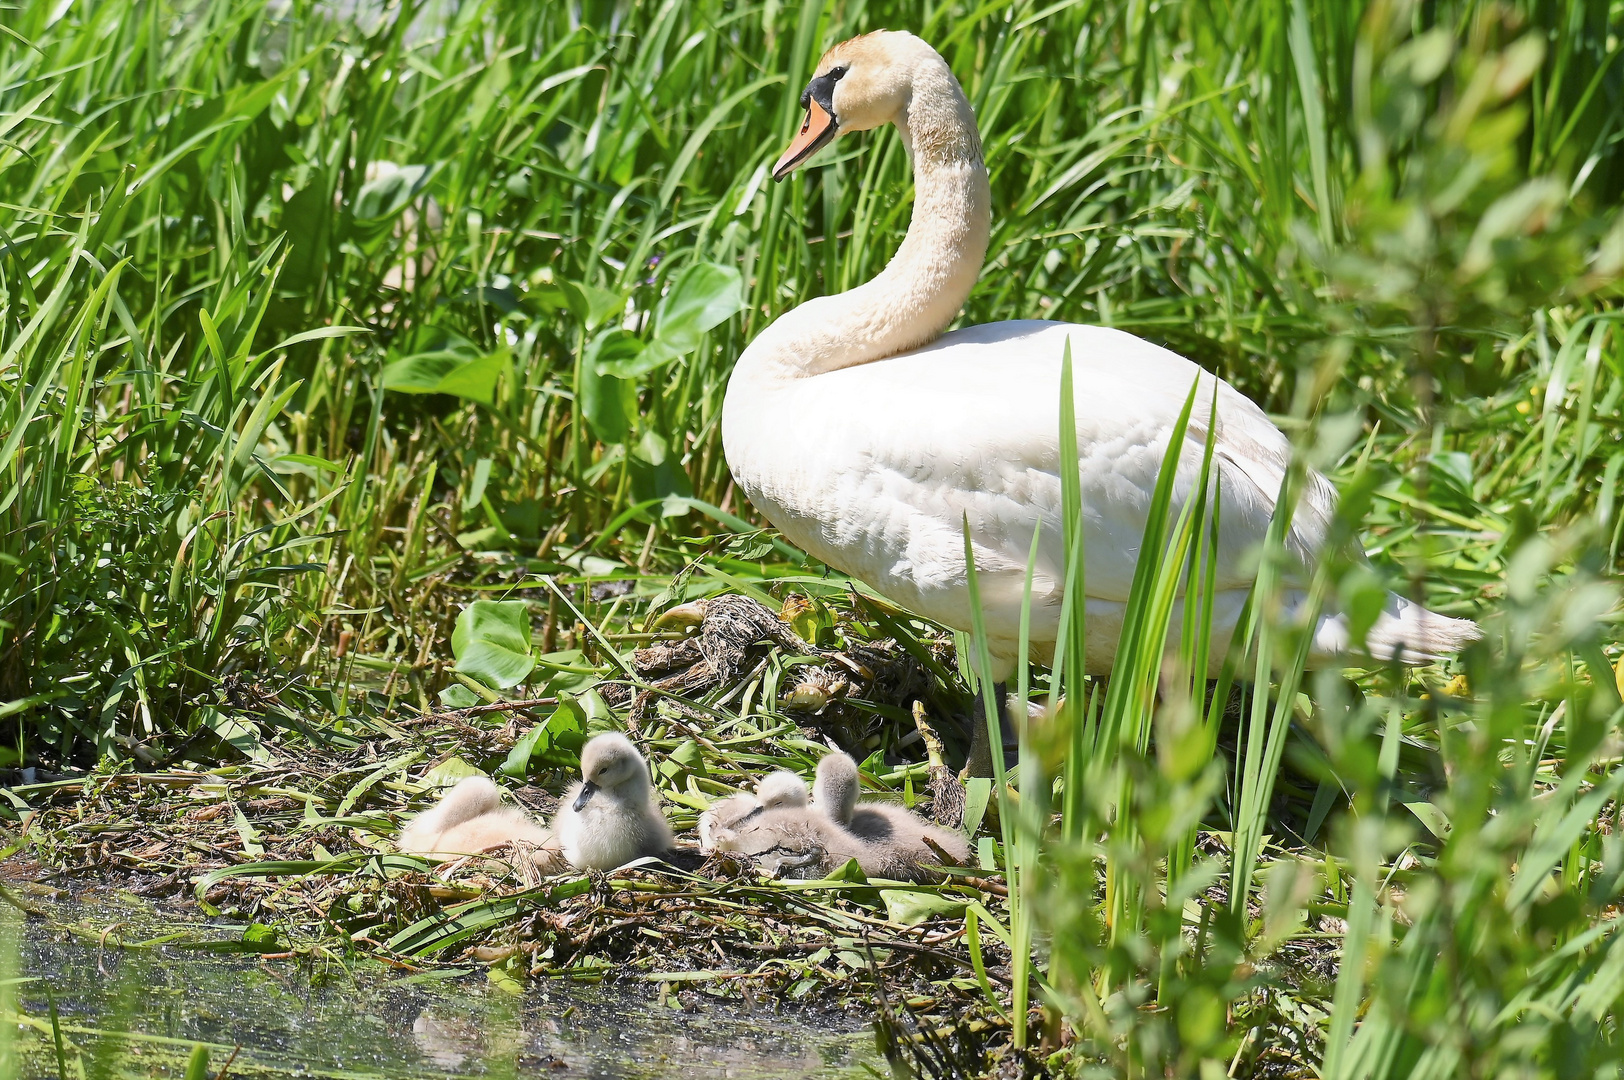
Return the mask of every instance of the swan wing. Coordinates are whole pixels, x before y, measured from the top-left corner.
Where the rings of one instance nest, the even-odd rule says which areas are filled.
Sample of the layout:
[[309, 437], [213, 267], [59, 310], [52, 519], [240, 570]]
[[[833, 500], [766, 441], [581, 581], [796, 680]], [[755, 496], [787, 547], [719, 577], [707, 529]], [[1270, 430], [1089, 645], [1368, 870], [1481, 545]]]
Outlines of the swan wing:
[[[1034, 568], [1034, 640], [1043, 641], [1044, 621], [1056, 619], [1063, 579], [1058, 391], [1065, 345], [1071, 344], [1086, 546], [1085, 589], [1090, 600], [1126, 601], [1162, 458], [1193, 383], [1200, 387], [1178, 460], [1174, 500], [1180, 504], [1196, 490], [1215, 394], [1220, 518], [1219, 589], [1245, 589], [1253, 573], [1249, 552], [1265, 535], [1292, 449], [1286, 437], [1253, 402], [1183, 357], [1126, 333], [1108, 328], [1046, 322], [1006, 322], [967, 327], [913, 352], [805, 378], [731, 383], [723, 421], [727, 456], [743, 489], [770, 520], [811, 555], [869, 583], [911, 610], [954, 626], [968, 626], [962, 522], [969, 521], [990, 636], [1014, 638], [1034, 532], [1041, 530]], [[1335, 490], [1315, 475], [1296, 509], [1288, 546], [1303, 570], [1323, 540], [1335, 503]]]

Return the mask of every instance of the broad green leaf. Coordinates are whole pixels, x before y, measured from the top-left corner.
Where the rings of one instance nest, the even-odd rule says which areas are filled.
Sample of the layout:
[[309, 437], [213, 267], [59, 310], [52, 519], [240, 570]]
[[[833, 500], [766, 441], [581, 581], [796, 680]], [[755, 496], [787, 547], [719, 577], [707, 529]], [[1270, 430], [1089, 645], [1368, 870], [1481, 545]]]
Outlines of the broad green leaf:
[[476, 463], [468, 489], [462, 501], [462, 511], [467, 514], [480, 504], [487, 488], [494, 460], [489, 457], [481, 457]]
[[[620, 357], [601, 362], [597, 370], [602, 376], [612, 376], [623, 379], [634, 379], [653, 371], [676, 359], [682, 354], [668, 346], [664, 341], [657, 339], [645, 345], [641, 345], [636, 351]], [[627, 333], [618, 330], [607, 333]]]
[[436, 351], [412, 355], [386, 365], [382, 372], [382, 385], [384, 389], [410, 393], [433, 393], [438, 391], [441, 380], [457, 368], [468, 362], [471, 358], [464, 354], [448, 351]]
[[534, 763], [555, 767], [565, 767], [578, 763], [577, 751], [584, 742], [585, 714], [577, 702], [564, 696], [559, 705], [547, 719], [531, 728], [512, 748], [500, 771], [505, 776], [521, 780], [529, 774]]
[[588, 303], [580, 288], [570, 281], [556, 280], [532, 285], [525, 291], [526, 299], [550, 312], [567, 311], [582, 323], [587, 325], [590, 315]]
[[461, 683], [452, 683], [441, 690], [438, 695], [440, 702], [447, 707], [459, 709], [472, 707], [481, 704], [481, 699]]
[[432, 177], [436, 167], [425, 165], [394, 166], [390, 163], [380, 162], [375, 164], [380, 175], [365, 184], [357, 195], [354, 206], [354, 218], [360, 222], [376, 222], [399, 213], [422, 191]]
[[604, 289], [585, 283], [574, 283], [586, 305], [585, 323], [589, 330], [595, 329], [614, 316], [622, 312], [626, 304], [626, 297], [620, 293]]
[[426, 787], [435, 788], [451, 787], [465, 778], [476, 776], [486, 776], [484, 772], [458, 756], [453, 756], [433, 768], [422, 777], [420, 782]]
[[594, 433], [603, 442], [611, 444], [624, 442], [629, 434], [632, 416], [636, 414], [636, 388], [618, 376], [621, 364], [635, 360], [644, 349], [643, 343], [634, 335], [617, 328], [602, 332], [590, 342], [581, 362], [580, 383], [577, 389], [582, 411]]
[[507, 353], [503, 350], [481, 356], [448, 372], [441, 380], [437, 388], [437, 392], [449, 394], [488, 405], [492, 403], [496, 383], [506, 368], [508, 360]]
[[832, 881], [843, 881], [861, 884], [866, 884], [868, 880], [855, 857], [849, 859], [842, 865], [826, 876], [823, 880]]
[[388, 364], [382, 371], [383, 389], [416, 394], [444, 393], [487, 404], [492, 402], [496, 382], [508, 363], [505, 351], [476, 356], [450, 351], [437, 351], [416, 354]]
[[683, 355], [698, 347], [700, 335], [723, 322], [745, 306], [742, 275], [736, 268], [702, 261], [683, 270], [657, 308], [655, 324], [656, 341], [674, 356]]
[[528, 606], [525, 601], [501, 601], [475, 600], [459, 614], [452, 637], [452, 647], [456, 662], [456, 670], [497, 689], [506, 689], [521, 683], [536, 665], [530, 649], [531, 631]]
[[961, 915], [966, 911], [967, 901], [962, 897], [944, 896], [933, 891], [906, 889], [882, 889], [879, 894], [886, 907], [888, 920], [910, 926], [925, 922], [935, 915]]
[[966, 787], [966, 802], [963, 820], [963, 826], [966, 834], [973, 837], [980, 827], [992, 795], [992, 778], [972, 777], [965, 781]]
[[537, 682], [546, 679], [546, 695], [575, 694], [584, 691], [603, 679], [603, 670], [588, 664], [581, 650], [565, 650], [539, 655], [536, 660], [539, 671]]

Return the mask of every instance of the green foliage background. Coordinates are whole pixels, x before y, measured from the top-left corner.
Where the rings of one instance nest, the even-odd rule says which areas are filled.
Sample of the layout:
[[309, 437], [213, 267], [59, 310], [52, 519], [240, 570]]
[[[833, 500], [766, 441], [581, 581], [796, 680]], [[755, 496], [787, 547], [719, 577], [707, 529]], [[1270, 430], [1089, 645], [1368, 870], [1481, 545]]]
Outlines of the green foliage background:
[[[978, 109], [997, 217], [988, 266], [963, 321], [1040, 317], [1113, 324], [1166, 344], [1229, 378], [1303, 434], [1305, 454], [1340, 480], [1376, 568], [1338, 567], [1331, 585], [1348, 604], [1392, 581], [1444, 611], [1485, 616], [1491, 644], [1469, 661], [1473, 702], [1395, 677], [1356, 702], [1316, 684], [1310, 718], [1322, 774], [1355, 808], [1316, 872], [1371, 972], [1320, 996], [1333, 1046], [1359, 1014], [1392, 1020], [1326, 1074], [1603, 1072], [1615, 1052], [1617, 855], [1608, 828], [1617, 755], [1610, 663], [1624, 372], [1617, 282], [1624, 269], [1624, 9], [1617, 0], [938, 3], [390, 4], [346, 16], [312, 2], [11, 2], [0, 25], [0, 710], [9, 762], [50, 764], [235, 752], [317, 713], [350, 724], [440, 691], [460, 601], [528, 574], [633, 579], [635, 599], [757, 588], [808, 569], [754, 540], [720, 452], [719, 409], [730, 362], [765, 321], [803, 299], [848, 287], [878, 270], [908, 224], [906, 155], [891, 132], [844, 140], [801, 179], [774, 186], [766, 171], [796, 122], [796, 98], [821, 47], [872, 27], [912, 28], [943, 51]], [[1237, 1050], [1234, 1003], [1270, 1000], [1239, 972], [1274, 931], [1236, 907], [1223, 965], [1169, 960], [1184, 923], [1142, 940], [1101, 932], [1089, 907], [1097, 850], [1059, 855], [1056, 920], [1080, 951], [1055, 957], [1053, 992], [1093, 985], [1103, 1005], [1066, 998], [1123, 1068], [1198, 1070]], [[1124, 756], [1159, 800], [1216, 798], [1183, 766]], [[554, 593], [544, 593], [539, 650], [590, 646]], [[1096, 823], [1130, 823], [1148, 898], [1160, 832], [1112, 804]], [[1415, 848], [1389, 806], [1436, 805], [1447, 821]], [[618, 590], [586, 591], [582, 613], [601, 626], [632, 613]], [[1520, 875], [1532, 844], [1557, 850], [1548, 888]], [[1140, 1026], [1153, 984], [1192, 1010]], [[1401, 896], [1388, 891], [1418, 864], [1430, 871]]]

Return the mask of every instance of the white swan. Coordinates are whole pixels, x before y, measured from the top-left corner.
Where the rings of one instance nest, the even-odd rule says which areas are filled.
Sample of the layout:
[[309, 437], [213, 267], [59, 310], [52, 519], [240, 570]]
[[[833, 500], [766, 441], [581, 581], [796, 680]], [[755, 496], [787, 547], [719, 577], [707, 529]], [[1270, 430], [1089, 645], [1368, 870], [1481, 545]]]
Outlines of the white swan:
[[859, 802], [860, 776], [855, 759], [842, 752], [827, 754], [817, 765], [813, 788], [814, 804], [837, 823], [868, 844], [886, 848], [896, 857], [914, 864], [939, 864], [946, 860], [963, 865], [969, 860], [969, 845], [962, 834], [932, 825], [903, 807], [876, 801]]
[[[737, 484], [764, 516], [807, 553], [869, 584], [913, 612], [964, 631], [972, 628], [961, 523], [968, 514], [996, 683], [1006, 678], [1017, 660], [1021, 599], [1033, 535], [1041, 522], [1031, 630], [1034, 659], [1052, 655], [1064, 582], [1057, 402], [1064, 345], [1071, 342], [1086, 541], [1087, 668], [1109, 672], [1162, 456], [1193, 381], [1201, 379], [1195, 412], [1181, 451], [1175, 497], [1182, 502], [1195, 490], [1213, 395], [1218, 400], [1215, 463], [1222, 499], [1213, 659], [1216, 672], [1253, 577], [1246, 554], [1264, 537], [1291, 452], [1289, 440], [1254, 403], [1189, 360], [1113, 328], [1021, 320], [972, 326], [943, 335], [977, 279], [989, 240], [990, 192], [973, 111], [943, 58], [909, 33], [879, 31], [838, 44], [823, 57], [803, 97], [807, 122], [773, 171], [780, 180], [839, 134], [895, 123], [913, 164], [916, 196], [911, 225], [895, 256], [876, 278], [843, 294], [814, 298], [776, 319], [742, 353], [728, 384], [722, 423], [725, 453]], [[1392, 595], [1363, 645], [1371, 656], [1415, 662], [1447, 655], [1480, 635], [1473, 622], [1446, 618]], [[1330, 482], [1313, 473], [1292, 519], [1289, 585], [1304, 587], [1335, 506]], [[1315, 629], [1314, 660], [1325, 663], [1354, 649], [1344, 618], [1329, 614]]]
[[674, 838], [668, 823], [655, 804], [647, 763], [629, 739], [617, 733], [603, 733], [592, 738], [581, 748], [582, 779], [565, 792], [551, 828], [569, 864], [581, 869], [610, 870], [643, 856], [663, 856], [673, 848]]

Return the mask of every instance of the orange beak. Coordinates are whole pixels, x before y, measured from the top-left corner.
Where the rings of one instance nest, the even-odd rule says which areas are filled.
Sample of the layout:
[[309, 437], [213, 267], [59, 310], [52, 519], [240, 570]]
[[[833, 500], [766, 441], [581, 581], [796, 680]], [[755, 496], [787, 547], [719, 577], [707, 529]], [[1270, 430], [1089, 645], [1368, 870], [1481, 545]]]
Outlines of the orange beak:
[[808, 100], [806, 118], [799, 133], [775, 165], [772, 173], [774, 181], [781, 181], [825, 145], [833, 139], [837, 132], [837, 122], [816, 100]]

